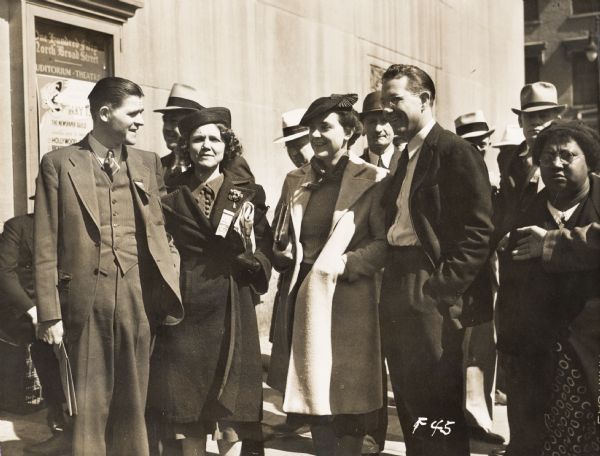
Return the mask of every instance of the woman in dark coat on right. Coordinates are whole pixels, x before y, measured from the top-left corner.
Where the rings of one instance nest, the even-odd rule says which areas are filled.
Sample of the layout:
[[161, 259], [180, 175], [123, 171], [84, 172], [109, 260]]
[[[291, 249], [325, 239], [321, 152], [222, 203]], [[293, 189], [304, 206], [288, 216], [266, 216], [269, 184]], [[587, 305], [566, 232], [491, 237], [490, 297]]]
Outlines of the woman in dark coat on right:
[[565, 230], [573, 230], [600, 222], [600, 177], [594, 173], [600, 169], [600, 138], [596, 132], [578, 121], [555, 121], [538, 135], [532, 154], [534, 162], [539, 165], [545, 188], [537, 196], [527, 213], [523, 214], [516, 230], [511, 233], [508, 247], [501, 254], [501, 277], [498, 301], [498, 347], [520, 364], [518, 382], [523, 394], [529, 397], [527, 403], [511, 402], [511, 392], [508, 390], [508, 414], [518, 408], [529, 417], [528, 429], [510, 431], [527, 433], [527, 448], [507, 448], [511, 456], [600, 455], [599, 408], [597, 397], [600, 345], [600, 265], [598, 248], [584, 242], [575, 250], [557, 249], [557, 242]]

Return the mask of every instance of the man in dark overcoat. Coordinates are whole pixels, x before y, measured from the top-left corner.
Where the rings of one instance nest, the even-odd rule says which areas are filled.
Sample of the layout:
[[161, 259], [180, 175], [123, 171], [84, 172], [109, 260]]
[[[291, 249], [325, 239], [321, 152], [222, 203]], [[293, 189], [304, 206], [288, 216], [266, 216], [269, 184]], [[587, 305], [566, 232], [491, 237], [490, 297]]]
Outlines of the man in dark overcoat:
[[65, 343], [72, 366], [78, 410], [74, 420], [73, 451], [75, 455], [148, 455], [148, 445], [144, 414], [147, 390], [151, 335], [156, 326], [163, 323], [175, 324], [183, 318], [176, 261], [173, 256], [165, 230], [160, 198], [165, 192], [159, 155], [133, 148], [139, 128], [143, 125], [143, 92], [137, 84], [123, 78], [108, 77], [99, 81], [89, 94], [93, 130], [79, 143], [47, 153], [42, 157], [36, 190], [34, 253], [35, 288], [38, 301], [39, 334], [44, 341], [51, 344]]
[[390, 249], [384, 272], [380, 302], [380, 313], [384, 353], [387, 360], [398, 413], [409, 456], [422, 455], [469, 456], [469, 442], [463, 410], [463, 359], [462, 346], [465, 328], [492, 319], [492, 273], [488, 263], [492, 208], [490, 183], [482, 156], [473, 146], [453, 133], [442, 128], [433, 118], [432, 108], [435, 98], [435, 86], [430, 77], [418, 67], [398, 64], [390, 66], [382, 77], [382, 101], [388, 120], [399, 137], [408, 142], [382, 201], [386, 212], [387, 239]]
[[508, 149], [498, 156], [498, 162], [500, 173], [500, 184], [499, 195], [495, 202], [494, 213], [494, 219], [495, 231], [494, 238], [497, 242], [512, 229], [516, 218], [526, 210], [543, 186], [539, 173], [539, 168], [532, 162], [531, 151], [538, 134], [555, 119], [560, 117], [566, 106], [558, 104], [556, 87], [551, 83], [541, 81], [526, 85], [522, 88], [520, 96], [521, 105], [520, 109], [516, 108], [511, 109], [518, 117], [519, 124], [522, 129], [525, 139], [519, 146]]

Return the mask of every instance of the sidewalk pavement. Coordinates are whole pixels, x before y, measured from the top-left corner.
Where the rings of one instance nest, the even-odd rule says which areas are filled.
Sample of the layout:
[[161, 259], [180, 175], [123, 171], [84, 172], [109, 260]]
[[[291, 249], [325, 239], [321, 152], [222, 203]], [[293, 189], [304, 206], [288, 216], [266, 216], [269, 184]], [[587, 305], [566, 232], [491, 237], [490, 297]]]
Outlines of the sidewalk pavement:
[[[280, 393], [272, 389], [263, 382], [264, 404], [264, 412], [263, 427], [265, 436], [266, 456], [294, 455], [301, 456], [314, 454], [310, 433], [307, 428], [302, 428], [299, 434], [284, 432], [285, 415], [282, 410], [282, 397]], [[23, 447], [30, 444], [43, 441], [51, 437], [45, 422], [45, 409], [26, 415], [17, 415], [6, 412], [0, 411], [0, 456], [24, 456]], [[389, 422], [386, 446], [382, 456], [405, 455], [406, 451], [391, 392], [391, 386], [388, 386], [390, 404], [388, 408]], [[505, 406], [496, 406], [494, 413], [494, 431], [508, 439], [508, 426]], [[487, 456], [496, 445], [471, 440], [471, 456]], [[216, 442], [209, 441], [208, 446], [209, 455], [218, 455]], [[262, 341], [264, 362], [268, 362], [269, 345], [267, 341]]]

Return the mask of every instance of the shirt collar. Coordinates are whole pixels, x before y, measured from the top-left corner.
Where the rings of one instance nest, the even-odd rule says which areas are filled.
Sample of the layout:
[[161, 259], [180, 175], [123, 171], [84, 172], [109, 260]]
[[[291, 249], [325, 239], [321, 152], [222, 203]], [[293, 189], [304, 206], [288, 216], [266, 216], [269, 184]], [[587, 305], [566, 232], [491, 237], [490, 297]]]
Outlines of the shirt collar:
[[395, 151], [395, 147], [392, 141], [381, 155], [376, 154], [370, 150], [368, 152], [369, 160], [371, 164], [377, 165], [379, 158], [381, 158], [384, 166], [389, 169], [392, 157]]
[[433, 118], [407, 143], [408, 156], [410, 160], [413, 157], [423, 145], [425, 139], [432, 129], [436, 122]]
[[559, 227], [563, 227], [566, 221], [568, 221], [578, 207], [582, 203], [580, 202], [565, 211], [561, 211], [556, 208], [552, 205], [550, 201], [547, 201], [547, 207], [551, 215]]
[[219, 171], [218, 167], [217, 167], [214, 173], [209, 177], [205, 183], [205, 185], [211, 189], [214, 193], [214, 195], [217, 195], [224, 180], [224, 175]]
[[[110, 149], [105, 146], [97, 139], [96, 139], [91, 131], [88, 136], [88, 141], [91, 149], [94, 154], [102, 161], [106, 158], [107, 152]], [[120, 146], [111, 149], [115, 155], [115, 159], [119, 160], [121, 155], [122, 145], [118, 145]]]

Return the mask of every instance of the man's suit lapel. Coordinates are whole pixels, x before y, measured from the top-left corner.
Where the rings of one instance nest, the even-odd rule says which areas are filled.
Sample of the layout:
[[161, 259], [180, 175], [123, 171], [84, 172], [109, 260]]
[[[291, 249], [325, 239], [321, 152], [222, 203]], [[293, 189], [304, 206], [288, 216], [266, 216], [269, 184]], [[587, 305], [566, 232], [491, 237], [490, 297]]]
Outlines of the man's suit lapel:
[[430, 167], [439, 135], [443, 129], [440, 125], [436, 123], [425, 139], [417, 158], [417, 162], [415, 166], [410, 192], [409, 201], [413, 196], [415, 191], [421, 186], [427, 175]]
[[92, 166], [93, 166], [90, 147], [86, 138], [79, 143], [73, 146], [75, 149], [70, 155], [69, 160], [72, 166], [68, 173], [74, 188], [83, 205], [99, 231], [100, 231], [98, 202], [95, 187], [95, 180]]
[[133, 189], [134, 198], [142, 216], [144, 223], [147, 224], [149, 215], [148, 212], [148, 207], [151, 198], [150, 187], [150, 170], [143, 161], [141, 154], [136, 150], [128, 147], [126, 161], [129, 178]]

